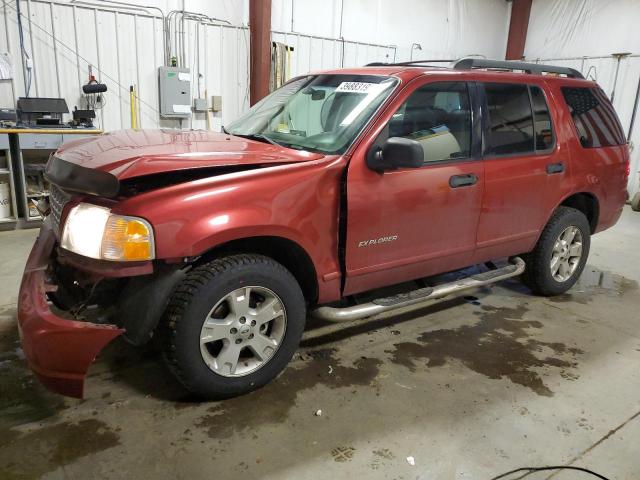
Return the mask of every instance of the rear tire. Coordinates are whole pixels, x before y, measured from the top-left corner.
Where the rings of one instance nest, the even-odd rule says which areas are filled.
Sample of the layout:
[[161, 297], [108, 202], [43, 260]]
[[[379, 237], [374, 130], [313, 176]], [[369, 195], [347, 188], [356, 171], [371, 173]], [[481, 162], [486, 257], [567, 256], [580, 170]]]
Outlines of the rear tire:
[[631, 207], [633, 211], [640, 212], [640, 192], [639, 192], [635, 194], [631, 202]]
[[197, 267], [190, 271], [173, 294], [166, 311], [163, 354], [170, 369], [187, 390], [208, 399], [219, 399], [243, 394], [263, 386], [278, 375], [287, 365], [297, 348], [304, 329], [306, 314], [305, 302], [300, 286], [288, 270], [270, 258], [259, 255], [239, 254], [221, 258]]
[[522, 278], [524, 282], [536, 295], [551, 296], [561, 294], [570, 289], [576, 282], [583, 270], [588, 257], [590, 246], [590, 225], [585, 215], [577, 209], [561, 206], [556, 210], [543, 231], [533, 251], [523, 256], [526, 263], [526, 269]]

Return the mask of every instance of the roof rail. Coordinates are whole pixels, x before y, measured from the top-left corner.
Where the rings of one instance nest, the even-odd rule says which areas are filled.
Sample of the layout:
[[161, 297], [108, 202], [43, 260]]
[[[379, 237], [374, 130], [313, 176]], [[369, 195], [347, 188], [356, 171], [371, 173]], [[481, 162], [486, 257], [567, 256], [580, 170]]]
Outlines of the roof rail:
[[460, 70], [464, 70], [477, 68], [482, 69], [517, 70], [521, 70], [529, 74], [542, 74], [546, 73], [566, 75], [568, 77], [573, 78], [584, 79], [584, 76], [578, 71], [572, 68], [547, 65], [532, 63], [513, 61], [504, 61], [470, 58], [464, 58], [457, 61], [453, 64], [453, 69]]
[[404, 62], [387, 63], [383, 62], [375, 62], [364, 65], [367, 66], [374, 66], [378, 67], [381, 66], [410, 66], [414, 65], [419, 66], [422, 64], [437, 63], [451, 63], [457, 60], [445, 59], [428, 59], [426, 60], [416, 60]]

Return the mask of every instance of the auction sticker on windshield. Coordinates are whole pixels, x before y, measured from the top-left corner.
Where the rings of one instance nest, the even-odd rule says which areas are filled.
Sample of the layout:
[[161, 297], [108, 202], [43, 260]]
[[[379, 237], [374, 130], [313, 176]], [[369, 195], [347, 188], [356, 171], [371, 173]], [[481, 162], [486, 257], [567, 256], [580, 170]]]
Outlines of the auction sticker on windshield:
[[379, 88], [379, 84], [374, 83], [356, 82], [343, 82], [336, 88], [335, 92], [363, 93], [369, 93], [375, 88]]

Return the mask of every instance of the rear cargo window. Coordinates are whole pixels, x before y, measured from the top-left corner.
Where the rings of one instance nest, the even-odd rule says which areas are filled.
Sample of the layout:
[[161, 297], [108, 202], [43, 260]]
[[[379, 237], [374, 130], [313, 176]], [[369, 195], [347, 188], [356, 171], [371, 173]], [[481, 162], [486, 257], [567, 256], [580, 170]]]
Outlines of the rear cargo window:
[[534, 116], [535, 140], [535, 145], [536, 151], [541, 151], [548, 150], [553, 147], [554, 139], [552, 125], [549, 111], [543, 92], [539, 87], [531, 86], [530, 88], [532, 105]]
[[534, 153], [533, 120], [531, 106], [527, 85], [517, 84], [487, 83], [485, 89], [489, 111], [490, 123], [489, 154], [503, 154]]
[[586, 88], [562, 87], [562, 93], [570, 111], [582, 146], [586, 148], [594, 148], [626, 144], [626, 139], [615, 110], [601, 88]]

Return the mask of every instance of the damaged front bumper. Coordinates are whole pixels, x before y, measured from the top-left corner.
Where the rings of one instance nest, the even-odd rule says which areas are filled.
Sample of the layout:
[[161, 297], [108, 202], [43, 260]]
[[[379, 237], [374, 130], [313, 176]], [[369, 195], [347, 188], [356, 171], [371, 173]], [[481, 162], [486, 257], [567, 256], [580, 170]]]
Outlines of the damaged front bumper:
[[89, 367], [97, 355], [110, 341], [124, 333], [124, 329], [119, 328], [115, 325], [105, 325], [71, 320], [55, 315], [50, 309], [46, 294], [48, 288], [46, 272], [56, 241], [49, 218], [46, 218], [28, 259], [21, 284], [18, 303], [18, 321], [23, 350], [30, 367], [45, 386], [58, 393], [73, 397], [82, 398], [85, 377]]

